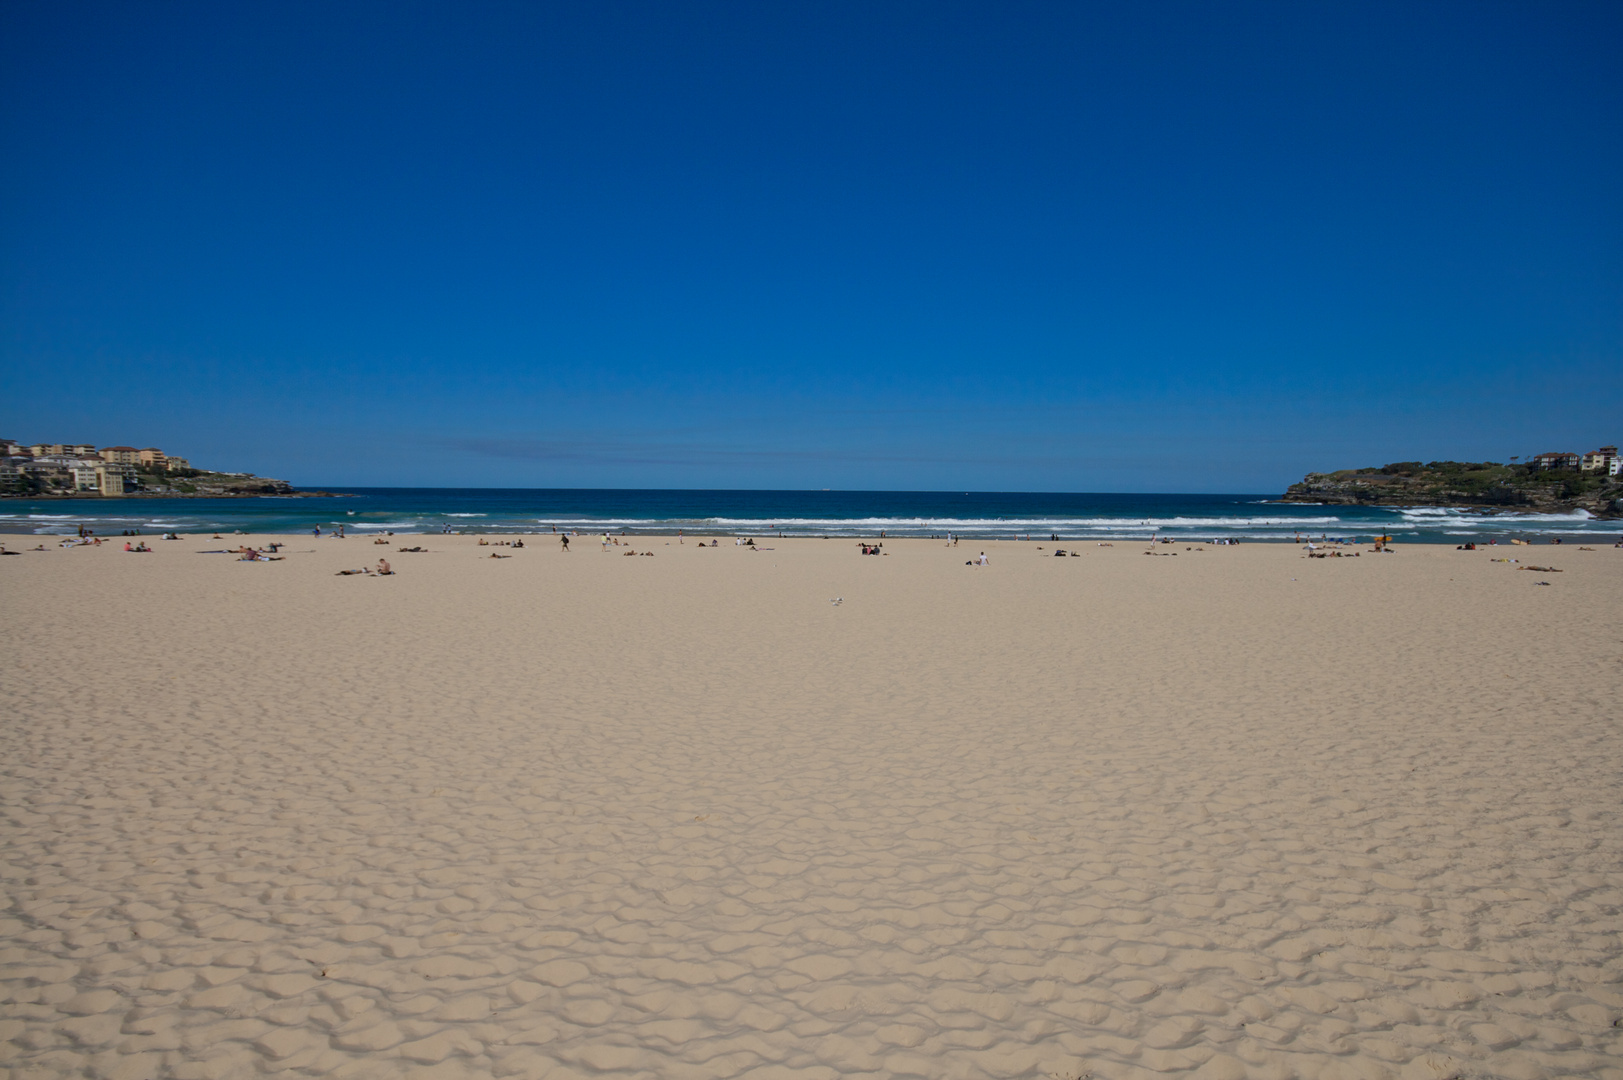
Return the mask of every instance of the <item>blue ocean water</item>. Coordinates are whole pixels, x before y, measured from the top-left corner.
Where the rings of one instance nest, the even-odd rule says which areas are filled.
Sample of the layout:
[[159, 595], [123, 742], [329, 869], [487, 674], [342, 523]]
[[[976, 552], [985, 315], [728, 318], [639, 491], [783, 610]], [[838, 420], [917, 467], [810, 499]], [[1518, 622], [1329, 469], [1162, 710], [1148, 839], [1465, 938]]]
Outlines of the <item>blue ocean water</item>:
[[1291, 540], [1297, 536], [1368, 537], [1387, 533], [1397, 540], [1456, 544], [1471, 539], [1560, 537], [1610, 543], [1623, 533], [1623, 521], [1595, 519], [1581, 511], [1570, 514], [1492, 513], [1430, 508], [1412, 509], [1284, 504], [1267, 495], [819, 491], [353, 488], [336, 498], [307, 498], [0, 500], [0, 533], [73, 533], [82, 525], [104, 535], [138, 531], [293, 533], [344, 526], [351, 532], [437, 533], [445, 529], [473, 533], [549, 533], [556, 530], [707, 535], [878, 536], [940, 536], [950, 532], [968, 538], [1058, 537], [1072, 541], [1143, 538], [1156, 534], [1184, 539]]

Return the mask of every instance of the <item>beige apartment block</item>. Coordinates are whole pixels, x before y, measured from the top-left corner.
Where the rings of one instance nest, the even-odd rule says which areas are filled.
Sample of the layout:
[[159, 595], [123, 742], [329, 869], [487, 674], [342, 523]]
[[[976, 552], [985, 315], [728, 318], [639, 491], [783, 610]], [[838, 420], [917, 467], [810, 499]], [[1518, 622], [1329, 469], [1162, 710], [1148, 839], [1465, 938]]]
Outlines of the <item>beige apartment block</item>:
[[104, 461], [116, 464], [136, 465], [140, 463], [140, 450], [127, 446], [115, 446], [101, 449], [100, 454]]
[[1614, 446], [1603, 446], [1598, 449], [1587, 453], [1583, 456], [1581, 465], [1582, 471], [1598, 471], [1610, 473], [1612, 464], [1618, 457], [1618, 448]]
[[123, 496], [125, 492], [125, 475], [123, 470], [106, 466], [99, 466], [95, 470], [98, 478], [100, 494], [104, 496]]

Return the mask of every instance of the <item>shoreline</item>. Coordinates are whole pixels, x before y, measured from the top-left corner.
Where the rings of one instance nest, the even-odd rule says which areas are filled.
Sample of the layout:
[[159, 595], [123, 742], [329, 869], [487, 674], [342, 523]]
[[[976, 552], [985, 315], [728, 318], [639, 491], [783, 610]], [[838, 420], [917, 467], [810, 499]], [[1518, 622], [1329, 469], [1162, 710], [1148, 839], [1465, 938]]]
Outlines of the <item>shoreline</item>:
[[[1282, 537], [1232, 536], [1219, 540], [1163, 535], [1090, 533], [1086, 536], [958, 536], [959, 547], [994, 543], [1040, 548], [1062, 547], [1079, 550], [1097, 546], [1134, 545], [1220, 549], [1245, 546], [1314, 546], [1351, 549], [1371, 545], [1378, 534], [1366, 532], [1357, 535]], [[1474, 543], [1478, 550], [1529, 546], [1544, 547], [1614, 546], [1623, 534], [1604, 533], [1581, 535], [1526, 529], [1513, 534], [1433, 536], [1392, 534], [1385, 546], [1396, 548], [1407, 546], [1444, 549]], [[706, 530], [644, 531], [609, 532], [609, 536], [624, 541], [722, 540], [728, 547], [735, 538], [754, 539], [759, 546], [776, 540], [865, 543], [948, 543], [945, 536], [867, 533], [792, 533], [772, 534]], [[172, 531], [182, 539], [271, 540], [284, 544], [292, 540], [329, 541], [335, 534], [325, 529], [318, 539], [302, 528], [282, 532], [161, 529], [150, 528], [116, 532], [91, 532], [105, 543], [130, 539], [159, 540]], [[339, 540], [365, 542], [382, 537], [390, 540], [471, 539], [485, 538], [556, 544], [561, 533], [526, 531], [518, 527], [491, 527], [450, 532], [353, 530]], [[31, 537], [40, 542], [57, 542], [77, 536], [75, 531], [41, 532], [0, 521], [0, 536]], [[595, 546], [603, 531], [569, 531], [572, 543]], [[77, 526], [64, 522], [46, 527], [72, 530]]]
[[1279, 503], [1259, 496], [1097, 495], [990, 493], [641, 492], [454, 489], [362, 489], [330, 492], [331, 496], [134, 497], [0, 503], [0, 530], [22, 536], [73, 533], [82, 525], [101, 534], [225, 531], [270, 532], [293, 537], [345, 526], [354, 534], [440, 535], [445, 528], [464, 533], [554, 535], [554, 528], [587, 536], [607, 530], [635, 535], [753, 536], [842, 537], [871, 541], [907, 536], [1013, 539], [1029, 536], [1032, 543], [1142, 542], [1153, 535], [1182, 542], [1283, 543], [1390, 536], [1395, 543], [1457, 544], [1559, 539], [1572, 543], [1614, 543], [1619, 525], [1588, 513], [1524, 514], [1495, 509], [1381, 508]]
[[156, 492], [129, 492], [119, 495], [108, 496], [89, 492], [70, 494], [22, 494], [0, 493], [0, 500], [115, 503], [123, 500], [166, 499], [198, 500], [203, 499], [292, 498], [346, 498], [357, 497], [346, 493], [322, 491], [309, 492], [301, 491], [283, 491], [279, 492], [228, 492], [206, 493]]

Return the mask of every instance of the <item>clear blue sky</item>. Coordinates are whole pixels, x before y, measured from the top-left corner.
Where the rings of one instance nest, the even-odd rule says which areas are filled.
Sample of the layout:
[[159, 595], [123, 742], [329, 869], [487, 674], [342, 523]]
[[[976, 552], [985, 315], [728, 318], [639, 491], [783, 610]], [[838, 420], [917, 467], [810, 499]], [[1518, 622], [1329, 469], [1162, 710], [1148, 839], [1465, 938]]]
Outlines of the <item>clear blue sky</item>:
[[988, 489], [1272, 492], [1309, 470], [1432, 457], [1497, 458], [1623, 439], [1623, 3], [1516, 3], [495, 3], [87, 3], [10, 0], [0, 18], [0, 436], [156, 445], [206, 464], [314, 484]]

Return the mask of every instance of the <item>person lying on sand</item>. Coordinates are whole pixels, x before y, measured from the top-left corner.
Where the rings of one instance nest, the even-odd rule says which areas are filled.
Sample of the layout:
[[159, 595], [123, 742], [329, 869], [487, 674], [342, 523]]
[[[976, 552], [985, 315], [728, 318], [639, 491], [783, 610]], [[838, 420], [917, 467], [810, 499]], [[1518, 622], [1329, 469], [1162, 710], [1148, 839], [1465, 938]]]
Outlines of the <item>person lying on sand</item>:
[[335, 576], [371, 575], [371, 569], [362, 567], [358, 569], [338, 571]]
[[493, 559], [502, 559], [511, 558], [512, 556], [508, 555], [504, 555], [492, 552], [489, 557]]

